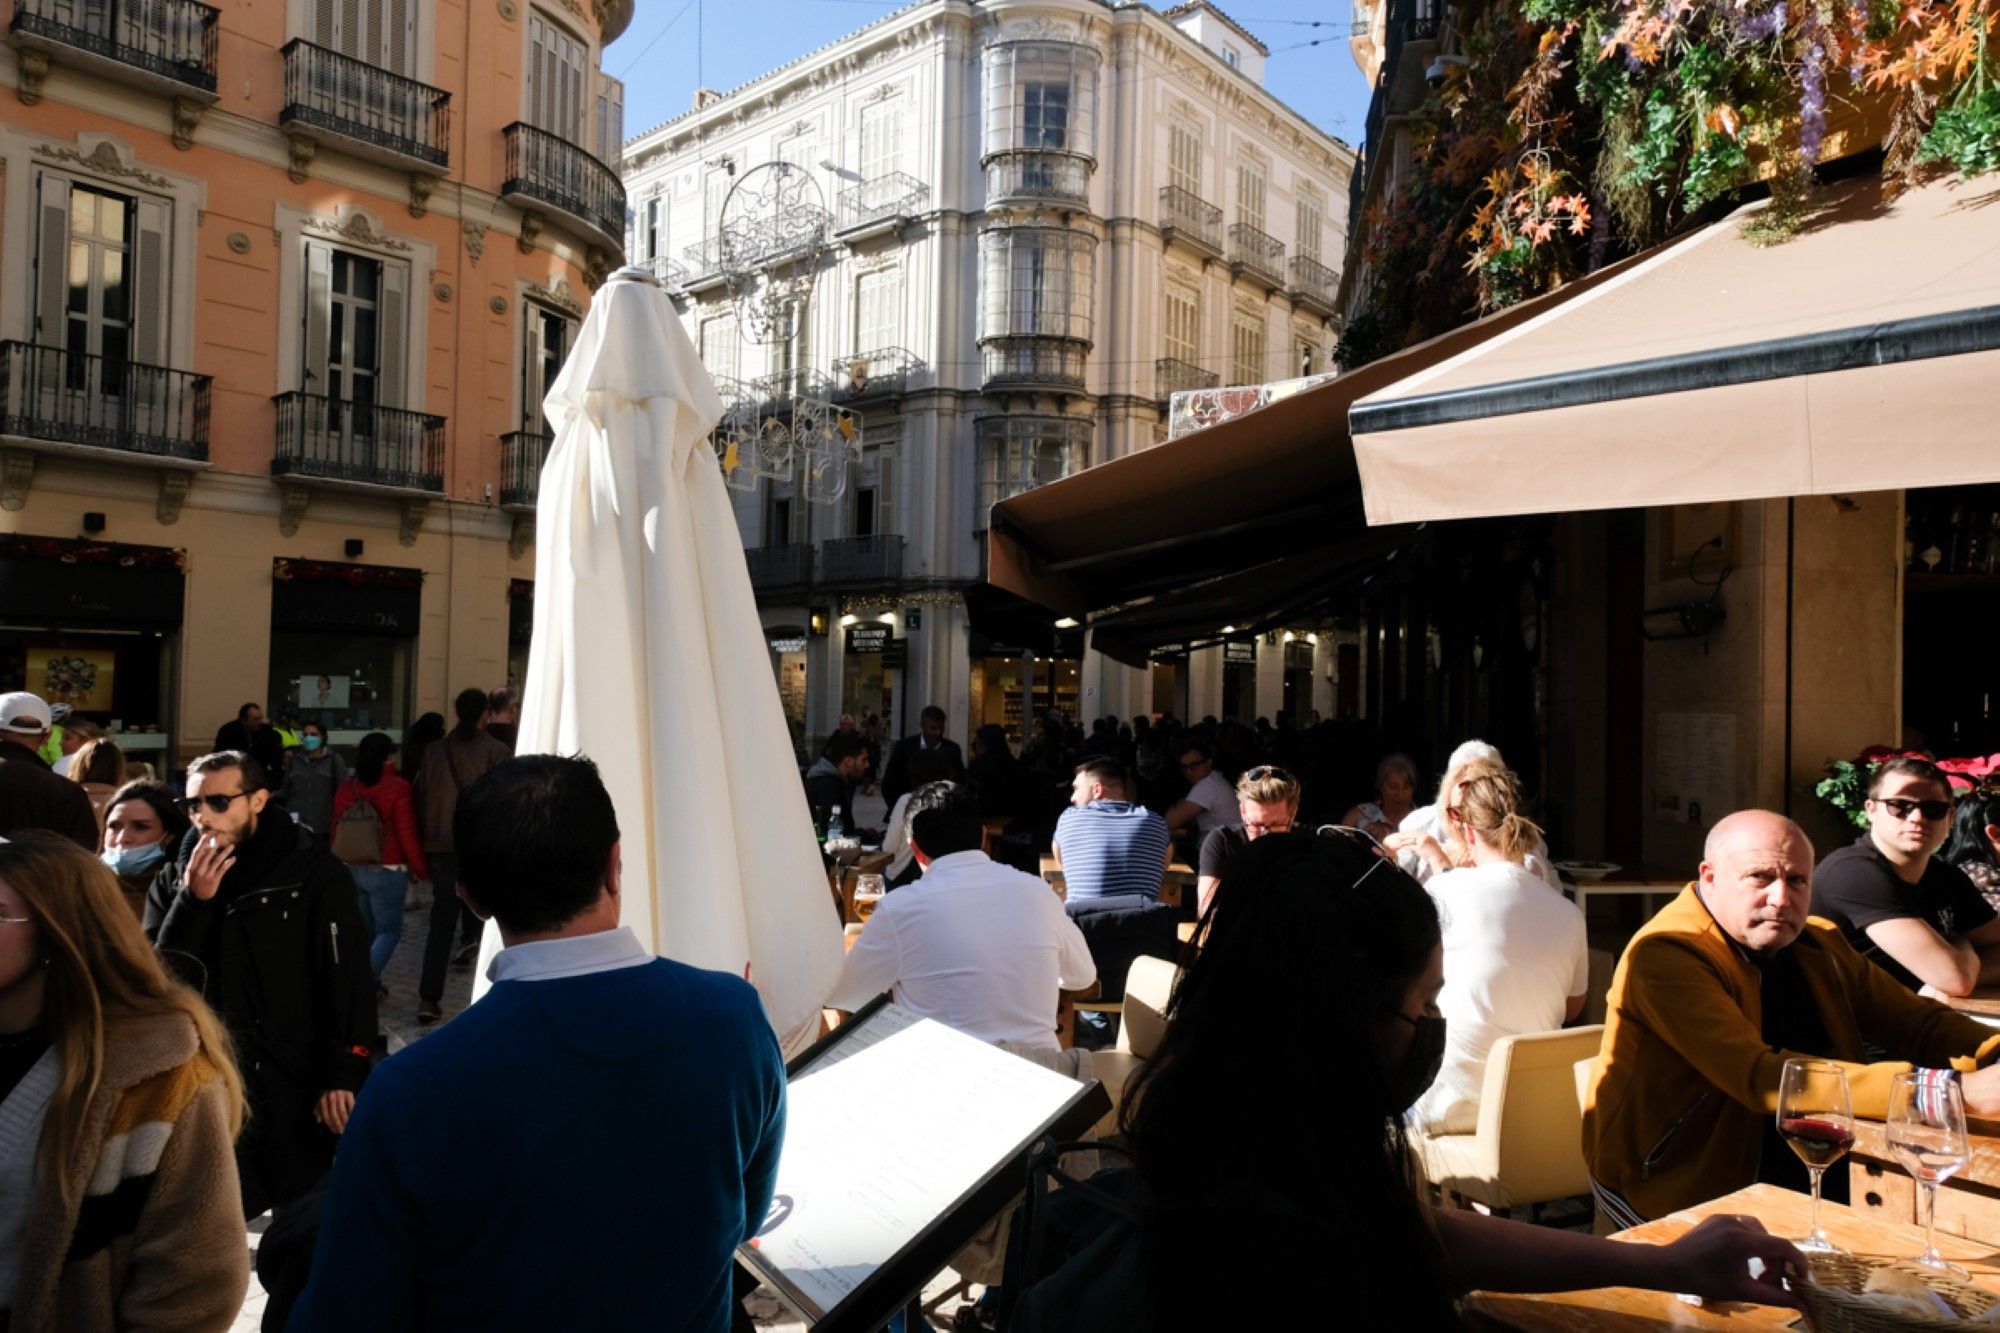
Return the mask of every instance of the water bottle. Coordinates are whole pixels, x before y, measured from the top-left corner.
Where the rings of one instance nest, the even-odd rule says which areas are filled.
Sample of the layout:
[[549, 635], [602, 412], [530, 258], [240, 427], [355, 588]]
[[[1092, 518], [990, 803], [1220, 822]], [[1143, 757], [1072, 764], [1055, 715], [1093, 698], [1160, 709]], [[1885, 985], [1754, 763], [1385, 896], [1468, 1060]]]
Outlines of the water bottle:
[[845, 833], [843, 820], [839, 809], [835, 808], [830, 813], [827, 828], [827, 841], [831, 842], [842, 839]]

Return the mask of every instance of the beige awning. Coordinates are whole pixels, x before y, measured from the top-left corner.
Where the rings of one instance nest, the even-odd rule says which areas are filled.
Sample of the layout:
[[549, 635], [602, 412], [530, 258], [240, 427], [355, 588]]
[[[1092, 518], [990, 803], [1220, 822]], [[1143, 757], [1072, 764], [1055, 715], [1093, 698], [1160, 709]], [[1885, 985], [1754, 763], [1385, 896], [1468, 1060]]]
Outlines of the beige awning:
[[1781, 245], [1758, 247], [1744, 233], [1763, 201], [1622, 266], [1608, 281], [1357, 400], [1348, 416], [1369, 524], [1947, 485], [2000, 480], [2000, 177], [1933, 183], [1890, 199], [1875, 178], [1832, 184], [1799, 234]]

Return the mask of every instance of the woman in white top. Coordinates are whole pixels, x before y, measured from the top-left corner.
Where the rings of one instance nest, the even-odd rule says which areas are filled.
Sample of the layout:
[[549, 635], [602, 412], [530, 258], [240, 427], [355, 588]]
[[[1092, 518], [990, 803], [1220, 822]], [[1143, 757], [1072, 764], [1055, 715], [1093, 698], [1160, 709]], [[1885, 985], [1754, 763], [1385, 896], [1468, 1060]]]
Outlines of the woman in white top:
[[1415, 847], [1434, 873], [1426, 883], [1443, 916], [1444, 986], [1437, 1002], [1447, 1021], [1448, 1045], [1440, 1074], [1411, 1112], [1413, 1124], [1430, 1134], [1465, 1133], [1475, 1130], [1487, 1056], [1500, 1037], [1555, 1030], [1581, 1012], [1589, 982], [1585, 924], [1576, 907], [1522, 864], [1540, 840], [1540, 829], [1520, 812], [1523, 801], [1518, 778], [1503, 766], [1474, 766], [1445, 797], [1445, 820], [1470, 864], [1456, 865], [1437, 841], [1424, 835]]
[[[1416, 849], [1425, 835], [1442, 847], [1450, 865], [1463, 867], [1471, 864], [1465, 848], [1452, 835], [1445, 813], [1449, 794], [1475, 769], [1506, 766], [1498, 748], [1477, 739], [1463, 742], [1451, 753], [1434, 802], [1411, 811], [1400, 822], [1399, 831], [1380, 839], [1386, 849], [1397, 854], [1399, 866], [1421, 883], [1427, 882], [1435, 869]], [[1553, 888], [1562, 891], [1562, 882], [1548, 855], [1547, 847], [1538, 828], [1521, 864]]]
[[943, 750], [919, 750], [911, 758], [909, 771], [910, 789], [901, 794], [886, 816], [882, 849], [893, 858], [883, 871], [887, 886], [893, 888], [915, 880], [919, 873], [908, 837], [908, 810], [911, 796], [921, 787], [932, 782], [947, 780], [952, 777], [951, 765]]

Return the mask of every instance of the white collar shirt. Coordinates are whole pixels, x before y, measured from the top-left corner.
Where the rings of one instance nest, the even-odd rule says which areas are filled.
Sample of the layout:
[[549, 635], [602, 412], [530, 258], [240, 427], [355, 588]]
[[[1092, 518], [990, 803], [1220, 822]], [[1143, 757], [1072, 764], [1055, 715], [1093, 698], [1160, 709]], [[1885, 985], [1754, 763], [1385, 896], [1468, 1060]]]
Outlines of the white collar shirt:
[[620, 926], [612, 930], [562, 938], [527, 942], [503, 949], [488, 965], [488, 979], [495, 983], [512, 980], [531, 981], [560, 979], [644, 965], [654, 960], [629, 927]]
[[828, 1005], [853, 1012], [883, 991], [893, 989], [896, 1004], [980, 1039], [1054, 1048], [1058, 989], [1081, 989], [1097, 978], [1087, 943], [1046, 881], [991, 861], [983, 852], [967, 851], [936, 858], [917, 881], [885, 895], [856, 941]]

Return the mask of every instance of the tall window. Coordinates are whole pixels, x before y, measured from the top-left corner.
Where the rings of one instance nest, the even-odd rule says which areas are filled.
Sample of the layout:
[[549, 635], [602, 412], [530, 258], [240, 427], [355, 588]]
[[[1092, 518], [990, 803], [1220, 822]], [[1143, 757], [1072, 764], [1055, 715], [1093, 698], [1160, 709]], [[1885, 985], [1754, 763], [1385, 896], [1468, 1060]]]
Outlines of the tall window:
[[791, 164], [809, 171], [816, 165], [817, 149], [813, 136], [808, 132], [790, 136], [779, 141], [774, 151], [774, 160]]
[[132, 391], [125, 363], [165, 364], [169, 209], [164, 202], [135, 197], [45, 172], [38, 175], [37, 209], [40, 231], [36, 251], [34, 342], [73, 353], [64, 370], [66, 391], [100, 395], [106, 408]]
[[981, 337], [1036, 335], [1087, 340], [1091, 337], [1095, 238], [1085, 233], [1052, 227], [1014, 227], [989, 230], [980, 235], [983, 262]]
[[712, 377], [719, 381], [735, 381], [740, 379], [740, 343], [735, 315], [731, 314], [708, 319], [700, 325], [699, 349], [702, 362]]
[[1297, 231], [1296, 254], [1315, 262], [1321, 259], [1324, 205], [1317, 193], [1302, 187], [1296, 205], [1296, 221]]
[[1022, 492], [1066, 477], [1085, 468], [1092, 424], [1086, 419], [1061, 416], [1023, 416], [986, 418], [975, 422], [978, 469], [978, 511], [974, 525], [977, 530], [987, 529], [992, 506]]
[[624, 89], [621, 81], [611, 76], [599, 74], [598, 79], [599, 90], [596, 105], [596, 140], [595, 155], [602, 162], [615, 168], [619, 165], [622, 154], [623, 96]]
[[1266, 377], [1265, 361], [1266, 337], [1263, 321], [1258, 316], [1245, 312], [1237, 312], [1232, 323], [1232, 385], [1255, 385], [1263, 383]]
[[528, 83], [527, 116], [530, 123], [567, 142], [583, 146], [588, 142], [584, 135], [584, 113], [589, 72], [585, 45], [536, 11], [530, 14], [530, 63]]
[[1170, 285], [1166, 290], [1164, 304], [1164, 355], [1188, 364], [1199, 364], [1200, 296], [1197, 290]]
[[573, 321], [559, 311], [531, 302], [523, 302], [524, 324], [523, 384], [521, 417], [523, 429], [554, 436], [554, 426], [544, 418], [542, 405], [560, 372], [572, 345], [575, 328]]
[[1266, 230], [1266, 177], [1262, 166], [1244, 160], [1237, 166], [1237, 211], [1238, 221], [1260, 231]]
[[715, 238], [719, 233], [719, 222], [723, 204], [735, 178], [722, 169], [716, 169], [709, 172], [704, 181], [703, 217], [704, 221], [704, 238]]
[[856, 284], [856, 312], [855, 351], [865, 353], [895, 347], [901, 340], [901, 273], [894, 268], [860, 274]]
[[903, 118], [900, 107], [893, 103], [871, 105], [862, 110], [860, 137], [860, 172], [864, 181], [876, 181], [902, 171], [902, 144]]
[[635, 252], [635, 257], [656, 258], [665, 253], [667, 238], [665, 227], [664, 201], [661, 195], [655, 194], [646, 201], [643, 216], [641, 244]]
[[895, 444], [871, 445], [865, 447], [854, 477], [855, 484], [849, 490], [849, 533], [854, 536], [868, 536], [897, 531], [897, 517], [894, 510], [895, 492], [893, 475]]
[[351, 0], [312, 0], [312, 40], [318, 45], [332, 49], [361, 62], [408, 77], [415, 73], [417, 0], [370, 0], [369, 4]]
[[1197, 197], [1201, 194], [1202, 183], [1203, 147], [1199, 129], [1184, 121], [1176, 120], [1171, 123], [1169, 142], [1169, 183]]
[[1094, 155], [1099, 53], [1090, 46], [1061, 42], [1007, 42], [988, 47], [984, 57], [984, 151], [988, 154], [1013, 150], [1042, 150]]

